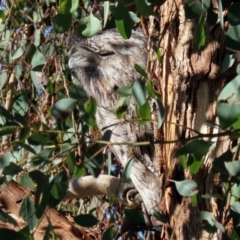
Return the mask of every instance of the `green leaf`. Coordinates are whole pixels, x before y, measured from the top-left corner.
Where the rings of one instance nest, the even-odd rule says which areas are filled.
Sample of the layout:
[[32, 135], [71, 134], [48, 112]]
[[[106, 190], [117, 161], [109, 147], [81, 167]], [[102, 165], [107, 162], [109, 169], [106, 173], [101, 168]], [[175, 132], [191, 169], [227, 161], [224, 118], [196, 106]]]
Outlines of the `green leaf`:
[[[236, 72], [239, 76], [240, 74], [240, 64], [238, 64], [236, 70]], [[0, 80], [1, 80], [1, 79], [0, 78]], [[1, 88], [0, 87], [0, 89], [1, 89]]]
[[23, 66], [22, 63], [18, 63], [20, 64], [15, 65], [14, 69], [14, 73], [17, 79], [20, 80], [20, 78], [22, 75], [23, 70]]
[[38, 183], [35, 192], [35, 203], [34, 203], [36, 211], [36, 215], [38, 219], [40, 219], [46, 211], [47, 205], [48, 207], [49, 197], [49, 186], [48, 179], [49, 178], [45, 177], [43, 182], [42, 183]]
[[2, 126], [4, 127], [0, 127], [0, 136], [8, 135], [11, 134], [15, 133], [18, 128], [17, 126]]
[[239, 25], [240, 23], [240, 17], [239, 12], [240, 6], [240, 2], [236, 2], [234, 3], [230, 6], [230, 7], [228, 11], [228, 20], [232, 26], [237, 25]]
[[195, 140], [187, 144], [183, 147], [177, 150], [175, 154], [175, 157], [178, 157], [182, 155], [189, 154], [193, 154], [197, 160], [201, 160], [203, 156], [205, 156], [208, 152], [209, 148], [212, 144], [212, 142], [210, 141], [199, 140]]
[[190, 197], [197, 194], [198, 192], [198, 186], [196, 182], [192, 180], [177, 181], [171, 180], [172, 181], [175, 183], [176, 187], [177, 190], [180, 195], [183, 196]]
[[68, 187], [68, 183], [66, 182], [59, 182], [55, 183], [51, 189], [51, 195], [56, 199], [61, 200], [66, 196]]
[[226, 54], [225, 54], [221, 68], [221, 73], [222, 73], [229, 69], [234, 63], [236, 58], [235, 59], [235, 54], [230, 55]]
[[237, 177], [239, 175], [240, 169], [240, 160], [236, 160], [238, 161], [224, 162], [224, 164], [228, 172], [231, 176], [233, 176]]
[[132, 89], [133, 96], [138, 106], [140, 107], [145, 104], [146, 100], [146, 91], [145, 84], [142, 80], [138, 79], [134, 82]]
[[138, 223], [140, 224], [145, 222], [144, 220], [143, 213], [141, 211], [134, 209], [125, 209], [124, 212], [126, 217], [128, 221], [133, 223], [138, 224]]
[[220, 179], [225, 182], [227, 182], [229, 177], [229, 174], [227, 170], [226, 171], [225, 162], [227, 162], [232, 161], [233, 153], [229, 150], [228, 150], [222, 154], [222, 155], [215, 159], [214, 159], [212, 168], [212, 172], [213, 174], [218, 173], [220, 173]]
[[109, 9], [110, 3], [109, 1], [104, 1], [104, 20], [103, 27], [107, 26], [106, 25], [109, 13]]
[[43, 54], [37, 49], [36, 50], [32, 58], [31, 64], [32, 66], [32, 70], [36, 69], [40, 70], [43, 66], [44, 65], [46, 64], [46, 60]]
[[239, 51], [240, 49], [240, 24], [234, 26], [230, 26], [227, 32], [226, 37], [226, 48], [232, 51]]
[[147, 79], [148, 79], [148, 75], [143, 67], [137, 64], [134, 65], [134, 66], [137, 72], [142, 76]]
[[136, 112], [139, 119], [140, 124], [144, 125], [147, 124], [150, 119], [151, 115], [151, 109], [148, 101], [146, 101], [145, 104], [144, 104], [141, 106], [140, 107], [136, 106]]
[[79, 0], [71, 0], [71, 6], [70, 13], [73, 13], [77, 11], [79, 7]]
[[129, 39], [131, 36], [132, 25], [132, 21], [129, 15], [129, 13], [124, 5], [120, 2], [118, 2], [118, 4], [116, 8], [115, 15], [115, 23], [118, 30], [121, 35], [124, 39]]
[[220, 24], [222, 30], [224, 30], [224, 24], [223, 13], [222, 0], [217, 0], [218, 2], [218, 8], [219, 12]]
[[119, 95], [120, 96], [125, 97], [133, 95], [132, 94], [132, 87], [120, 87], [122, 88], [118, 88], [117, 92]]
[[205, 24], [206, 26], [205, 22], [205, 18], [204, 15], [201, 15], [198, 21], [196, 28], [195, 36], [197, 44], [198, 50], [198, 54], [200, 55], [205, 45], [206, 39]]
[[17, 97], [16, 98], [14, 101], [13, 106], [13, 113], [18, 114], [22, 116], [24, 116], [28, 111], [30, 106], [29, 101], [29, 99], [25, 92], [22, 93]]
[[41, 42], [41, 30], [36, 28], [35, 27], [34, 36], [34, 44], [37, 48], [40, 44]]
[[40, 144], [44, 144], [49, 140], [49, 136], [48, 134], [40, 133], [35, 133], [31, 134], [28, 138], [28, 142], [29, 140], [30, 144], [38, 145]]
[[240, 184], [236, 183], [234, 185], [233, 183], [232, 190], [232, 195], [237, 198], [240, 198]]
[[75, 216], [74, 218], [74, 222], [84, 227], [92, 227], [97, 224], [99, 223], [98, 219], [92, 215], [90, 214], [83, 214], [81, 215]]
[[124, 181], [128, 181], [129, 178], [130, 180], [130, 176], [133, 164], [134, 164], [134, 159], [132, 158], [130, 159], [129, 159], [125, 167], [124, 168], [123, 174], [122, 177]]
[[209, 10], [208, 8], [207, 19], [208, 24], [213, 25], [211, 26], [215, 26], [218, 20], [218, 15], [215, 11], [212, 4], [211, 3]]
[[191, 196], [191, 200], [192, 206], [196, 206], [194, 207], [198, 206], [198, 202], [197, 197], [198, 196], [195, 195]]
[[134, 12], [130, 11], [128, 12], [129, 14], [129, 16], [132, 23], [132, 26], [136, 25], [135, 24], [140, 22], [140, 20]]
[[23, 47], [19, 47], [12, 57], [12, 60], [19, 58], [24, 54], [26, 50], [26, 46], [21, 46]]
[[28, 194], [23, 200], [20, 208], [19, 215], [19, 216], [23, 218], [27, 225], [29, 226], [30, 230], [35, 229], [33, 228], [37, 225], [38, 219], [36, 218], [34, 205], [30, 200]]
[[[189, 167], [190, 173], [192, 174], [196, 174], [198, 172], [202, 165], [202, 160], [198, 161], [197, 162], [194, 158], [190, 166]], [[192, 156], [189, 157], [189, 158], [190, 159]]]
[[16, 147], [20, 147], [34, 154], [36, 154], [36, 152], [32, 147], [27, 144], [24, 143], [20, 141], [15, 141], [11, 142], [11, 145]]
[[204, 194], [206, 195], [201, 195], [202, 198], [207, 199], [216, 198], [222, 200], [223, 200], [223, 197], [219, 194], [212, 194], [214, 195], [208, 194]]
[[14, 231], [14, 230], [3, 228], [1, 228], [0, 231], [0, 236], [4, 236], [4, 240], [16, 240], [14, 239], [21, 240], [26, 240], [25, 236], [24, 236], [19, 232]]
[[157, 99], [158, 97], [158, 95], [155, 90], [153, 86], [153, 84], [151, 80], [148, 80], [146, 85], [147, 91], [150, 97], [154, 98], [152, 99]]
[[44, 77], [44, 73], [36, 71], [31, 71], [30, 73], [32, 81], [34, 85], [37, 89], [42, 89], [42, 86], [47, 84], [47, 81], [45, 75]]
[[186, 0], [185, 2], [186, 4], [196, 16], [200, 16], [205, 14], [208, 10], [210, 7], [210, 5], [211, 1], [209, 0]]
[[12, 152], [8, 152], [4, 154], [4, 155], [0, 157], [0, 169], [3, 169], [11, 163], [9, 162], [15, 162], [15, 164], [18, 160], [18, 156], [13, 150]]
[[9, 165], [4, 168], [2, 173], [5, 175], [8, 175], [13, 176], [23, 171], [23, 169], [19, 166], [16, 164], [12, 162], [10, 162]]
[[154, 211], [153, 215], [156, 219], [165, 224], [168, 223], [168, 218], [164, 215], [161, 213], [157, 211]]
[[161, 127], [165, 117], [165, 111], [164, 107], [162, 103], [159, 99], [156, 99], [155, 102], [157, 106], [157, 112], [158, 124], [158, 128], [159, 128]]
[[0, 74], [0, 90], [4, 87], [7, 80], [7, 75], [8, 77], [7, 71], [2, 71]]
[[[189, 154], [187, 165], [190, 169], [191, 174], [195, 174], [200, 169], [202, 162], [202, 158], [207, 154], [209, 149], [213, 142], [201, 140], [194, 140], [183, 147], [177, 150], [175, 154], [175, 157], [182, 157], [180, 156]], [[183, 162], [184, 163], [184, 159], [181, 159]]]
[[56, 31], [58, 33], [63, 33], [70, 29], [72, 21], [72, 14], [69, 13], [65, 14], [60, 13], [58, 14], [57, 15], [53, 17], [53, 27], [54, 31]]
[[151, 15], [153, 15], [153, 8], [151, 4], [152, 3], [150, 3], [146, 0], [135, 0], [136, 5], [139, 12], [142, 16], [147, 18], [148, 17]]
[[185, 2], [184, 7], [184, 9], [186, 18], [190, 19], [194, 19], [199, 17], [199, 15], [193, 11], [191, 7], [187, 4]]
[[124, 117], [127, 111], [128, 107], [130, 103], [130, 97], [121, 97], [114, 108], [114, 112], [115, 112], [118, 119], [120, 119]]
[[34, 188], [34, 184], [28, 173], [23, 173], [25, 174], [22, 174], [19, 182], [20, 184], [30, 189], [33, 189]]
[[231, 210], [239, 214], [240, 214], [240, 202], [234, 202], [233, 206], [232, 204], [231, 206]]
[[117, 233], [117, 231], [113, 229], [115, 228], [112, 226], [110, 227], [104, 232], [102, 240], [110, 240], [115, 239], [115, 237]]
[[89, 114], [91, 115], [95, 115], [97, 110], [97, 102], [91, 97], [85, 102], [84, 107], [85, 111]]
[[214, 226], [222, 232], [225, 232], [225, 230], [223, 226], [221, 225], [223, 224], [221, 224], [215, 220], [215, 218], [212, 213], [205, 211], [200, 211], [200, 217], [202, 220], [206, 220], [209, 224], [210, 226]]
[[240, 100], [239, 102], [240, 96], [240, 76], [238, 75], [231, 81], [225, 86], [218, 97], [217, 104], [217, 113], [220, 123], [220, 128], [225, 129], [229, 127], [237, 120], [239, 115], [240, 115]]
[[157, 59], [159, 63], [162, 63], [163, 61], [163, 59], [160, 49], [154, 45], [152, 46], [154, 47], [152, 47], [157, 56]]
[[72, 5], [71, 2], [73, 1], [69, 0], [62, 0], [60, 1], [59, 12], [63, 14], [70, 13], [71, 5]]
[[64, 119], [72, 113], [76, 106], [79, 101], [80, 100], [68, 98], [64, 98], [56, 102], [52, 109], [52, 116], [59, 119]]
[[[99, 144], [94, 144], [87, 150], [86, 154], [86, 158], [88, 159], [86, 163], [86, 166], [89, 172], [96, 178], [101, 172], [103, 166], [104, 160], [103, 155], [101, 149], [102, 151], [102, 149]], [[95, 155], [96, 154], [98, 155]]]
[[70, 173], [71, 174], [73, 174], [75, 172], [77, 165], [76, 167], [76, 162], [74, 152], [70, 152], [70, 150], [67, 154], [67, 166]]
[[32, 180], [37, 183], [37, 185], [43, 186], [47, 184], [48, 184], [48, 177], [44, 175], [45, 174], [38, 170], [34, 170], [30, 172], [29, 171], [29, 175]]
[[202, 220], [206, 220], [211, 226], [214, 226], [215, 218], [212, 213], [205, 211], [200, 211], [200, 217]]
[[5, 11], [4, 10], [0, 10], [0, 18], [2, 23], [5, 23], [6, 19]]
[[81, 20], [80, 19], [80, 23], [86, 25], [86, 26], [85, 30], [82, 31], [82, 35], [86, 37], [90, 37], [94, 35], [100, 31], [101, 29], [101, 24], [98, 18], [96, 18], [91, 12], [90, 15], [87, 17]]

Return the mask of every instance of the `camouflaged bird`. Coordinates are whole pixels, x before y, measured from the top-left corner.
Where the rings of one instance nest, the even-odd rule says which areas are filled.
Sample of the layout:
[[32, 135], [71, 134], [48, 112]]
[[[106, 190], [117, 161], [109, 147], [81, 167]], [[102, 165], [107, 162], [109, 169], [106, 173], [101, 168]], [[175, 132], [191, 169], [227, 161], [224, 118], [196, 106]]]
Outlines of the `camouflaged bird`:
[[[147, 62], [147, 39], [144, 34], [140, 29], [132, 32], [130, 40], [124, 40], [115, 28], [101, 33], [90, 38], [81, 39], [76, 37], [72, 38], [72, 44], [75, 48], [75, 52], [71, 57], [69, 61], [69, 67], [74, 73], [76, 77], [82, 84], [88, 95], [92, 97], [97, 101], [98, 105], [96, 116], [96, 122], [102, 134], [109, 130], [111, 134], [110, 142], [129, 142], [133, 143], [147, 141], [153, 141], [153, 122], [149, 121], [146, 125], [141, 125], [137, 119], [134, 101], [132, 97], [124, 119], [118, 119], [115, 113], [114, 108], [120, 97], [116, 91], [121, 87], [128, 86], [132, 86], [135, 80], [141, 77], [134, 67], [136, 63], [146, 68]], [[152, 215], [156, 209], [161, 197], [161, 191], [159, 181], [159, 171], [155, 157], [154, 145], [149, 146], [133, 147], [129, 145], [111, 145], [111, 150], [124, 167], [128, 163], [129, 159], [134, 159], [133, 166], [130, 175], [132, 181], [141, 196], [148, 213]]]

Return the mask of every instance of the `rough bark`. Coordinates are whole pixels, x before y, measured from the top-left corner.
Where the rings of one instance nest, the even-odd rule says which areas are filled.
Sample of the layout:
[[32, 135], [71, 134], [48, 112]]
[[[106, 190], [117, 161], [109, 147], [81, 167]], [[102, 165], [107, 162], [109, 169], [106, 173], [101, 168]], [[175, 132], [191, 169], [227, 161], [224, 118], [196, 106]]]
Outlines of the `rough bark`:
[[[123, 203], [129, 207], [134, 208], [140, 205], [139, 199], [140, 195], [135, 193], [135, 189], [131, 188], [129, 185], [124, 183], [119, 179], [115, 177], [107, 175], [100, 175], [97, 179], [92, 176], [87, 176], [70, 180], [66, 199], [72, 199], [81, 198], [99, 195], [114, 195]], [[91, 231], [76, 225], [70, 215], [65, 217], [55, 210], [51, 208], [47, 208], [39, 226], [36, 227], [33, 231], [34, 239], [37, 240], [43, 239], [47, 228], [49, 226], [48, 217], [50, 220], [54, 231], [58, 239], [90, 239], [95, 239], [97, 231]], [[7, 187], [3, 189], [0, 194], [0, 207], [13, 218], [18, 223], [18, 227], [13, 228], [17, 232], [26, 226], [24, 220], [19, 215], [22, 200], [28, 195], [32, 201], [34, 201], [35, 195], [27, 188], [13, 181], [10, 181]], [[14, 225], [0, 221], [0, 228], [5, 228], [12, 229]], [[122, 195], [127, 189], [126, 196], [122, 196]], [[128, 226], [126, 223], [124, 227]]]
[[[166, 117], [165, 122], [162, 128], [155, 132], [157, 138], [166, 141], [186, 139], [196, 135], [190, 128], [202, 133], [216, 133], [217, 130], [210, 127], [205, 124], [206, 120], [216, 122], [216, 100], [219, 93], [230, 76], [230, 73], [220, 74], [220, 69], [224, 54], [224, 34], [220, 27], [210, 28], [207, 29], [207, 42], [205, 48], [199, 56], [194, 36], [197, 20], [192, 20], [186, 19], [183, 2], [179, 0], [175, 1], [171, 0], [166, 2], [159, 8], [155, 8], [156, 17], [152, 17], [145, 26], [145, 30], [150, 39], [149, 50], [153, 44], [161, 50], [163, 62], [159, 63], [156, 58], [156, 54], [150, 49], [149, 64], [149, 71], [154, 80], [155, 85], [161, 95], [164, 106], [166, 110]], [[163, 212], [167, 213], [170, 219], [170, 225], [174, 232], [174, 239], [204, 239], [207, 235], [202, 230], [202, 226], [199, 217], [199, 210], [204, 210], [213, 211], [209, 201], [205, 202], [200, 197], [198, 207], [192, 207], [189, 200], [185, 198], [181, 203], [181, 199], [177, 198], [173, 187], [165, 188], [165, 194], [162, 200], [161, 208]], [[213, 159], [221, 155], [230, 145], [230, 141], [228, 137], [222, 137], [224, 138], [210, 139], [215, 141], [204, 161], [204, 165], [198, 174], [193, 179], [198, 183], [200, 190], [199, 196], [205, 192], [211, 193], [214, 191], [213, 178], [209, 171]], [[192, 178], [187, 171], [183, 172], [179, 166], [178, 160], [173, 158], [175, 151], [185, 142], [179, 141], [178, 143], [158, 145], [157, 151], [161, 168], [165, 174], [164, 184], [168, 184], [167, 179], [187, 179]], [[168, 239], [166, 231], [164, 237]]]
[[[61, 215], [56, 210], [48, 208], [46, 212], [41, 221], [39, 226], [34, 230], [34, 239], [38, 240], [43, 239], [46, 230], [49, 224], [47, 217], [49, 218], [53, 227], [55, 233], [58, 239], [62, 240], [69, 239], [75, 240], [80, 239], [95, 239], [95, 236], [89, 236], [86, 231], [83, 230], [83, 228], [78, 228], [66, 218]], [[17, 231], [25, 227], [25, 223], [22, 218], [19, 217], [19, 212], [23, 198], [28, 194], [33, 202], [34, 200], [34, 194], [32, 193], [26, 188], [13, 181], [11, 181], [5, 189], [2, 189], [0, 196], [0, 203], [5, 212], [6, 212], [12, 216], [18, 224], [18, 227], [15, 227], [14, 230]], [[12, 229], [14, 225], [0, 221], [0, 228], [7, 228]]]

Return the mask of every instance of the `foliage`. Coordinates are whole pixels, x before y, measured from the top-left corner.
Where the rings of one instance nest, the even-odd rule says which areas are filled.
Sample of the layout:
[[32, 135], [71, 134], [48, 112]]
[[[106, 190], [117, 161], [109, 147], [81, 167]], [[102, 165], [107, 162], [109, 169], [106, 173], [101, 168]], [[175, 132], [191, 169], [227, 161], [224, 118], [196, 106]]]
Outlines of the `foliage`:
[[[35, 203], [31, 202], [27, 195], [21, 204], [20, 216], [28, 223], [24, 233], [11, 230], [1, 229], [0, 232], [10, 239], [19, 238], [27, 239], [25, 234], [31, 235], [30, 230], [37, 226], [47, 206], [63, 208], [60, 203], [66, 192], [68, 177], [80, 177], [88, 173], [92, 174], [97, 177], [101, 171], [111, 172], [111, 165], [108, 170], [103, 169], [105, 156], [102, 152], [107, 146], [99, 145], [93, 136], [97, 136], [98, 132], [94, 117], [96, 112], [97, 104], [94, 99], [88, 98], [77, 81], [71, 76], [67, 63], [72, 51], [69, 43], [69, 39], [75, 31], [80, 37], [89, 37], [104, 29], [116, 27], [124, 39], [130, 38], [132, 29], [140, 20], [142, 16], [146, 18], [154, 14], [154, 6], [164, 4], [164, 1], [135, 0], [131, 1], [108, 1], [50, 0], [46, 1], [32, 0], [10, 0], [1, 2], [0, 19], [0, 51], [1, 57], [0, 88], [1, 92], [0, 121], [0, 135], [1, 143], [0, 168], [3, 175], [1, 181], [2, 185], [13, 178], [36, 193]], [[186, 0], [184, 6], [186, 17], [197, 21], [195, 37], [199, 55], [206, 46], [206, 37], [209, 25], [214, 28], [221, 27], [226, 33], [226, 52], [221, 71], [225, 72], [234, 64], [236, 57], [236, 52], [240, 50], [240, 27], [239, 2], [218, 0], [218, 12], [214, 9], [211, 0]], [[135, 100], [137, 115], [141, 124], [145, 124], [149, 121], [151, 113], [149, 99], [155, 102], [158, 116], [158, 127], [160, 128], [164, 120], [165, 111], [159, 95], [154, 88], [152, 82], [145, 69], [136, 64], [135, 69], [141, 74], [143, 79], [137, 79], [133, 85], [124, 87], [117, 91], [121, 98], [115, 107], [115, 111], [118, 118], [123, 118], [132, 95]], [[237, 148], [222, 154], [213, 164], [213, 173], [219, 173], [223, 191], [217, 195], [205, 194], [204, 198], [218, 198], [222, 203], [222, 209], [227, 217], [229, 213], [233, 219], [234, 227], [238, 225], [240, 209], [239, 202], [240, 195], [239, 186], [240, 160], [234, 158], [234, 151], [239, 151], [239, 145]], [[230, 135], [234, 141], [239, 137], [240, 115], [239, 99], [240, 79], [238, 75], [227, 84], [218, 97], [217, 112], [219, 119], [219, 126], [214, 126], [225, 130], [221, 135]], [[204, 158], [213, 142], [203, 140], [204, 137], [217, 137], [213, 135], [197, 133], [196, 138], [186, 139], [187, 144], [176, 152], [175, 157], [179, 158], [183, 168], [189, 171], [192, 177], [197, 174], [202, 166]], [[96, 205], [100, 206], [101, 202], [98, 198], [96, 202], [88, 201], [87, 214], [74, 217], [76, 223], [90, 227], [99, 222], [93, 215], [97, 215]], [[204, 222], [204, 229], [210, 232], [224, 231], [223, 221], [216, 219], [210, 212], [200, 211], [201, 218]], [[197, 193], [197, 183], [193, 180], [186, 180], [179, 182], [175, 182], [179, 194], [185, 197], [194, 197]], [[0, 220], [16, 225], [15, 220], [8, 215], [0, 207]], [[103, 239], [112, 239], [115, 233], [111, 226], [104, 232]], [[237, 227], [228, 234], [231, 239], [239, 239], [240, 235]], [[158, 60], [162, 63], [162, 55], [158, 47], [152, 46]], [[124, 170], [124, 177], [129, 178], [129, 168]], [[226, 17], [230, 25], [227, 30], [225, 25]], [[117, 165], [110, 155], [110, 162]], [[47, 231], [52, 232], [50, 223]], [[163, 219], [162, 215], [156, 214], [158, 218]], [[131, 215], [131, 211], [126, 211], [127, 215]], [[225, 9], [228, 15], [222, 14]], [[65, 207], [73, 209], [73, 205]]]

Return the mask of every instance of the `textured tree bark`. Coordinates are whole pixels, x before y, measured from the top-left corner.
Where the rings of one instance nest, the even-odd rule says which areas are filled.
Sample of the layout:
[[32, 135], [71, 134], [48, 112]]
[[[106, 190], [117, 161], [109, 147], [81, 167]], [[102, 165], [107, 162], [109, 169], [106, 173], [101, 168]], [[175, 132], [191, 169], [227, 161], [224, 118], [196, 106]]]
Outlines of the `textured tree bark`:
[[[149, 38], [149, 47], [150, 51], [149, 60], [149, 71], [160, 94], [166, 111], [166, 118], [163, 127], [155, 132], [157, 138], [165, 141], [185, 139], [195, 136], [195, 133], [189, 129], [194, 129], [202, 133], [216, 133], [218, 130], [206, 125], [205, 120], [216, 121], [216, 100], [219, 93], [228, 79], [230, 80], [231, 72], [220, 74], [221, 65], [224, 55], [224, 38], [223, 31], [218, 27], [208, 27], [207, 32], [207, 41], [204, 49], [199, 56], [194, 38], [197, 20], [192, 20], [186, 19], [183, 2], [179, 0], [171, 0], [166, 2], [159, 8], [155, 8], [156, 17], [151, 17], [145, 26], [145, 30]], [[190, 202], [187, 198], [182, 201], [181, 207], [173, 187], [165, 188], [165, 193], [161, 205], [162, 211], [168, 214], [170, 218], [170, 224], [175, 233], [174, 239], [202, 239], [207, 237], [208, 235], [202, 231], [201, 221], [199, 218], [199, 210], [204, 210], [213, 211], [213, 206], [211, 206], [209, 201], [205, 201], [199, 197], [199, 205], [196, 207], [191, 206]], [[219, 156], [228, 149], [231, 143], [228, 137], [224, 137], [211, 140], [215, 141], [204, 161], [204, 165], [194, 179], [198, 183], [200, 191], [198, 195], [199, 196], [205, 192], [212, 194], [214, 190], [213, 181], [213, 177], [210, 173], [211, 164], [213, 159]], [[178, 160], [173, 158], [174, 153], [184, 142], [171, 144], [163, 144], [156, 147], [158, 157], [161, 168], [165, 175], [164, 184], [168, 183], [167, 179], [188, 179], [192, 176], [186, 171], [181, 173], [181, 168], [179, 167]], [[162, 64], [157, 61], [155, 52], [151, 48], [152, 45], [158, 46], [162, 54]], [[165, 238], [167, 239], [167, 232], [165, 232]]]
[[[131, 208], [137, 208], [141, 203], [139, 194], [130, 193], [136, 189], [131, 189], [128, 184], [122, 182], [122, 180], [112, 176], [106, 175], [99, 175], [98, 179], [91, 176], [87, 176], [70, 180], [66, 199], [72, 199], [81, 198], [99, 195], [114, 195], [119, 198], [119, 201]], [[47, 218], [50, 218], [53, 229], [58, 239], [69, 239], [69, 237], [74, 240], [77, 239], [95, 239], [96, 236], [88, 236], [88, 234], [84, 228], [79, 228], [72, 224], [73, 220], [72, 217], [66, 218], [56, 211], [55, 209], [47, 208], [45, 214], [42, 218], [39, 226], [34, 231], [34, 240], [43, 239], [47, 226], [48, 228], [49, 223]], [[0, 196], [0, 205], [4, 211], [14, 218], [18, 225], [13, 230], [18, 231], [25, 227], [25, 221], [19, 216], [19, 212], [23, 198], [28, 194], [33, 202], [35, 195], [27, 188], [11, 180], [6, 188], [2, 189]], [[0, 227], [12, 229], [13, 225], [9, 223], [0, 222]], [[125, 190], [128, 190], [125, 197], [121, 196]]]
[[[41, 221], [40, 225], [35, 229], [33, 234], [35, 240], [39, 240], [44, 238], [45, 231], [49, 224], [48, 219], [46, 218], [50, 218], [53, 228], [57, 238], [61, 240], [70, 239], [74, 240], [81, 239], [86, 239], [90, 240], [96, 238], [93, 236], [89, 236], [83, 229], [77, 227], [68, 220], [70, 219], [65, 218], [61, 215], [54, 209], [48, 208], [46, 212]], [[34, 201], [34, 195], [30, 191], [30, 190], [24, 187], [13, 181], [11, 181], [5, 189], [2, 189], [0, 196], [0, 204], [3, 209], [12, 217], [13, 217], [18, 224], [18, 227], [15, 227], [14, 230], [17, 231], [25, 227], [25, 223], [22, 218], [19, 217], [19, 212], [23, 198], [28, 194], [29, 194], [31, 200]], [[0, 221], [0, 228], [6, 228], [13, 229], [13, 225], [11, 224]]]

